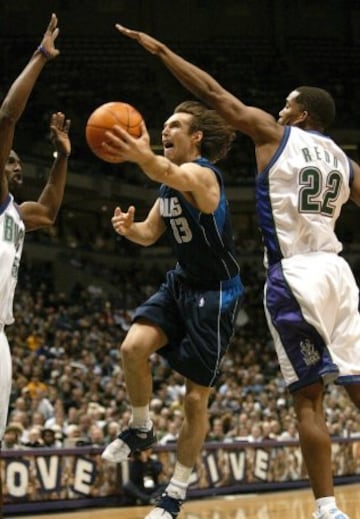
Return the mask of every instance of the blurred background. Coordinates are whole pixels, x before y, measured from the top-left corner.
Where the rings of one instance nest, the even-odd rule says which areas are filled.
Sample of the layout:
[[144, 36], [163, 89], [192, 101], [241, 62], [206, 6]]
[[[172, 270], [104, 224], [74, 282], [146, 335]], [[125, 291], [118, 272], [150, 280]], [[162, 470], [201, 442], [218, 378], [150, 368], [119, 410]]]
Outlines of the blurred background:
[[[4, 94], [37, 45], [52, 11], [58, 15], [61, 32], [57, 42], [62, 55], [46, 67], [31, 97], [26, 110], [17, 127], [14, 146], [24, 162], [25, 183], [21, 197], [37, 197], [50, 165], [52, 149], [48, 139], [49, 116], [53, 111], [62, 110], [72, 121], [71, 133], [73, 150], [65, 199], [55, 228], [27, 236], [26, 256], [45, 258], [42, 245], [46, 245], [46, 256], [55, 264], [66, 256], [74, 263], [84, 263], [92, 252], [99, 253], [99, 262], [112, 264], [110, 256], [115, 254], [116, 266], [135, 256], [146, 263], [154, 257], [166, 263], [170, 253], [165, 243], [160, 242], [159, 247], [144, 251], [115, 237], [109, 221], [115, 206], [135, 203], [139, 219], [145, 215], [157, 195], [157, 187], [132, 164], [113, 165], [102, 162], [91, 153], [86, 143], [84, 128], [91, 111], [104, 102], [119, 100], [133, 104], [141, 111], [149, 128], [154, 149], [161, 154], [160, 133], [162, 125], [177, 103], [191, 97], [153, 56], [114, 30], [116, 22], [150, 33], [164, 41], [174, 50], [214, 75], [222, 84], [245, 102], [264, 108], [276, 117], [288, 92], [303, 83], [328, 88], [337, 100], [337, 119], [331, 134], [352, 157], [358, 158], [360, 115], [360, 2], [356, 0], [299, 1], [269, 0], [179, 0], [175, 3], [158, 0], [19, 0], [2, 0], [0, 23], [0, 94]], [[222, 163], [240, 252], [262, 255], [254, 208], [254, 178], [255, 172], [253, 148], [247, 137], [239, 135], [227, 160]], [[355, 209], [350, 203], [338, 226], [338, 232], [350, 253], [354, 250], [359, 237]], [[73, 274], [67, 273], [58, 280], [61, 286], [66, 289], [73, 281]], [[38, 252], [28, 243], [38, 242]]]

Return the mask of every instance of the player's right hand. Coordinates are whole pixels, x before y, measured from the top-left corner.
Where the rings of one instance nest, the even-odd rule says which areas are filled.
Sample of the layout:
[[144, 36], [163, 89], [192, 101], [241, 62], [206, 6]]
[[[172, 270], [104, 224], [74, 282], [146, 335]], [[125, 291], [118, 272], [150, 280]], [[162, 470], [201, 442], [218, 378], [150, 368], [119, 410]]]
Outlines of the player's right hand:
[[135, 210], [135, 206], [129, 206], [127, 212], [123, 212], [119, 206], [115, 208], [114, 214], [111, 220], [114, 230], [119, 234], [123, 236], [127, 236], [134, 221]]
[[135, 40], [141, 45], [148, 51], [153, 54], [157, 54], [161, 50], [161, 46], [162, 46], [161, 42], [157, 40], [149, 35], [143, 32], [132, 30], [125, 27], [120, 24], [116, 24], [115, 26], [118, 31], [125, 36]]
[[49, 60], [56, 58], [61, 52], [55, 47], [55, 41], [59, 34], [58, 21], [57, 15], [53, 13], [50, 20], [49, 24], [45, 32], [42, 40], [40, 44], [43, 50], [44, 54], [47, 58]]

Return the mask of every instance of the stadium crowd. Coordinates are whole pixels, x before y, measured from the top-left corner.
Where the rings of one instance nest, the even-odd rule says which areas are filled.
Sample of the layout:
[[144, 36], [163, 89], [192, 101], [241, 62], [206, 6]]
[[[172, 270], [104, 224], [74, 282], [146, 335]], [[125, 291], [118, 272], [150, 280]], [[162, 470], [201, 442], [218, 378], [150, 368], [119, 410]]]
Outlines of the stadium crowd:
[[[57, 293], [54, 288], [50, 264], [30, 266], [25, 263], [22, 267], [15, 302], [15, 324], [7, 328], [13, 359], [13, 383], [7, 430], [4, 439], [3, 448], [63, 447], [82, 445], [103, 446], [114, 439], [130, 418], [129, 406], [119, 354], [119, 346], [129, 326], [133, 309], [143, 296], [137, 285], [127, 285], [132, 292], [126, 299], [133, 306], [123, 308], [123, 297], [109, 297], [103, 290], [76, 284], [72, 293]], [[209, 427], [207, 441], [232, 441], [237, 439], [251, 442], [266, 439], [284, 440], [297, 439], [296, 420], [291, 398], [284, 385], [264, 318], [262, 306], [262, 290], [263, 280], [261, 272], [250, 263], [243, 265], [242, 274], [247, 287], [244, 304], [237, 321], [236, 331], [224, 363], [222, 375], [212, 395], [209, 408]], [[151, 403], [151, 411], [159, 442], [163, 444], [175, 440], [183, 417], [182, 407], [184, 388], [182, 377], [171, 371], [161, 357], [154, 354], [151, 359], [154, 382], [154, 397]], [[328, 421], [333, 436], [360, 436], [360, 425], [353, 407], [341, 389], [335, 386], [326, 394], [325, 403]], [[154, 289], [159, 279], [154, 272]], [[147, 273], [147, 290], [152, 285]]]

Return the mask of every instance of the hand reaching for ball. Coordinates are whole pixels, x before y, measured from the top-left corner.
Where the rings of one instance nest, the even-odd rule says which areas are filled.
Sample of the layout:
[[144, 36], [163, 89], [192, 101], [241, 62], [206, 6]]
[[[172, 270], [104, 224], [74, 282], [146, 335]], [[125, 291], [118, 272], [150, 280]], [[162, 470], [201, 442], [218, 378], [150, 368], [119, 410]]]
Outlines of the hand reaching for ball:
[[86, 126], [86, 139], [90, 148], [97, 157], [107, 162], [114, 163], [122, 162], [127, 159], [122, 159], [119, 155], [119, 153], [109, 154], [106, 148], [102, 147], [105, 139], [105, 133], [115, 125], [120, 126], [130, 134], [135, 137], [141, 136], [141, 124], [143, 119], [141, 114], [134, 107], [127, 103], [121, 102], [110, 102], [102, 105], [92, 112], [88, 119]]
[[102, 144], [102, 148], [107, 155], [112, 158], [113, 162], [119, 162], [128, 161], [136, 163], [143, 168], [147, 161], [153, 159], [153, 153], [150, 146], [150, 137], [143, 121], [141, 124], [141, 133], [140, 137], [136, 138], [132, 136], [121, 126], [115, 125], [109, 130], [105, 132], [104, 141]]

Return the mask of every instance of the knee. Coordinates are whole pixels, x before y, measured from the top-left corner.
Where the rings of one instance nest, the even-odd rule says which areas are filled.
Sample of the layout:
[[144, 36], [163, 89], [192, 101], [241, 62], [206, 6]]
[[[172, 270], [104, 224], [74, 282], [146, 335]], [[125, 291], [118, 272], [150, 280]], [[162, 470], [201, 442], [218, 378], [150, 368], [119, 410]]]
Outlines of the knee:
[[120, 351], [122, 362], [126, 364], [132, 364], [142, 362], [147, 359], [146, 353], [141, 346], [137, 343], [130, 341], [125, 340], [120, 347]]
[[187, 417], [190, 418], [192, 417], [197, 420], [199, 416], [207, 412], [207, 404], [208, 398], [204, 395], [196, 391], [192, 391], [185, 396], [184, 405], [185, 412]]

